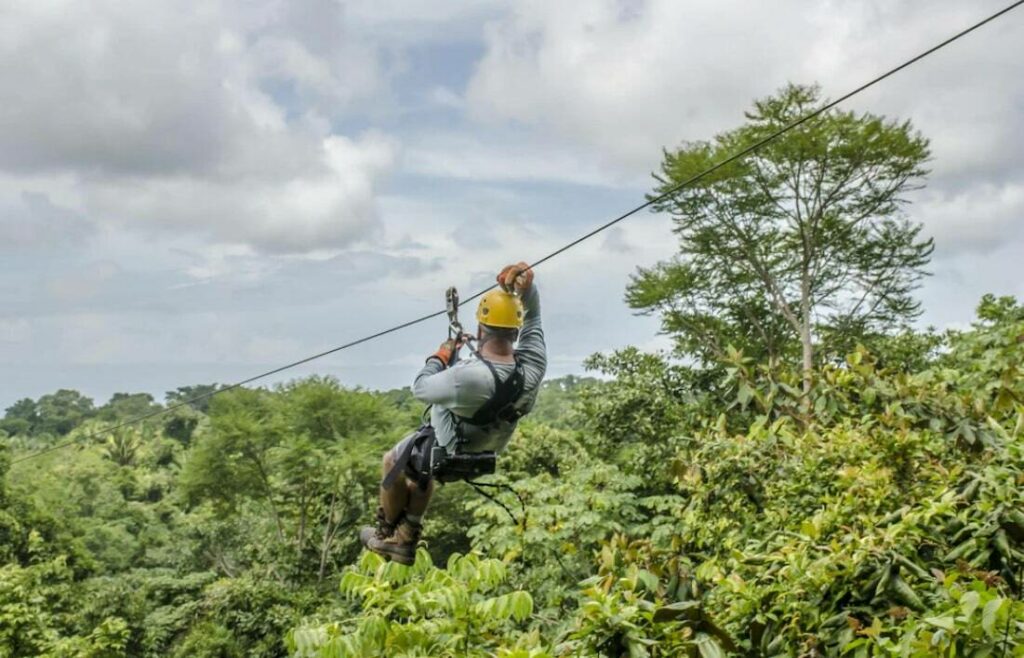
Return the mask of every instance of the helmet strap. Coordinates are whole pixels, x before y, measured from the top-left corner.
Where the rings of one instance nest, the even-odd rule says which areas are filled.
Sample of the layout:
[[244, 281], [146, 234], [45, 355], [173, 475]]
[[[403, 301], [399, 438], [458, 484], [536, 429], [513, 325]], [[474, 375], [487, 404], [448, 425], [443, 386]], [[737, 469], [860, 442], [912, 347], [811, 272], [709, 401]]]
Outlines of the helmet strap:
[[482, 349], [485, 343], [493, 337], [491, 333], [484, 329], [483, 325], [478, 325], [477, 346], [478, 350]]

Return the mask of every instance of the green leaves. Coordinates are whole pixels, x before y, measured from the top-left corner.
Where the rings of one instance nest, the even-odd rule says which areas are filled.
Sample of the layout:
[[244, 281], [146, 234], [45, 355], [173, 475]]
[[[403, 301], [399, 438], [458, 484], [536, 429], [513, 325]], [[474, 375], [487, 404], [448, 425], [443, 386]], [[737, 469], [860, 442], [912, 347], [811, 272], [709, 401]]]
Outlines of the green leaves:
[[[772, 369], [784, 364], [804, 368], [807, 386], [813, 365], [842, 357], [859, 343], [885, 343], [888, 335], [921, 313], [913, 295], [934, 247], [899, 211], [909, 192], [921, 186], [929, 153], [927, 142], [908, 123], [832, 109], [773, 142], [659, 201], [655, 208], [673, 215], [680, 253], [671, 260], [638, 271], [627, 288], [626, 300], [634, 309], [661, 316], [663, 330], [675, 338], [678, 351], [707, 368], [722, 363], [731, 344]], [[746, 124], [704, 141], [688, 143], [665, 155], [652, 197], [660, 196], [717, 162], [758, 141], [826, 103], [819, 87], [789, 84], [774, 96], [756, 101]], [[741, 391], [741, 405], [750, 397]]]
[[729, 651], [736, 651], [737, 647], [729, 635], [711, 620], [710, 615], [699, 601], [665, 602], [665, 591], [654, 574], [633, 564], [627, 565], [619, 576], [617, 553], [632, 550], [618, 542], [604, 548], [602, 576], [586, 581], [580, 608], [581, 614], [562, 649], [575, 655], [599, 655], [603, 652], [613, 653], [625, 649], [630, 655], [651, 656], [697, 655], [704, 656], [724, 656]]
[[533, 599], [527, 592], [519, 591], [488, 599], [473, 605], [473, 613], [478, 617], [505, 621], [511, 619], [521, 622], [526, 621], [533, 612]]
[[[517, 590], [500, 593], [507, 577], [507, 569], [501, 561], [481, 558], [475, 554], [451, 556], [445, 571], [434, 567], [427, 552], [421, 549], [413, 566], [409, 567], [384, 561], [372, 553], [364, 553], [357, 568], [349, 569], [341, 578], [340, 589], [345, 596], [360, 600], [360, 614], [354, 618], [328, 625], [300, 627], [288, 635], [289, 650], [296, 656], [313, 657], [374, 655], [381, 652], [439, 656], [488, 655], [488, 651], [502, 647], [510, 647], [528, 636], [517, 629], [517, 625], [527, 621], [534, 612], [533, 598], [526, 592]], [[526, 656], [542, 656], [542, 652], [527, 651]], [[513, 652], [502, 655], [521, 655]]]
[[[1020, 402], [1024, 317], [1017, 304], [991, 299], [974, 328], [943, 337], [942, 355], [927, 368], [887, 365], [887, 357], [860, 347], [816, 372], [806, 407], [798, 369], [763, 363], [752, 353], [728, 346], [722, 369], [698, 370], [628, 348], [589, 362], [614, 380], [565, 386], [581, 404], [556, 427], [526, 422], [504, 456], [500, 475], [528, 504], [521, 524], [512, 524], [501, 508], [458, 485], [444, 488], [428, 513], [428, 545], [410, 568], [358, 550], [353, 535], [379, 480], [379, 456], [397, 417], [379, 398], [313, 379], [270, 391], [226, 392], [196, 424], [189, 446], [162, 438], [151, 428], [123, 446], [98, 441], [72, 453], [55, 453], [6, 476], [0, 515], [0, 647], [17, 646], [13, 655], [152, 656], [280, 656], [284, 645], [294, 656], [449, 656], [537, 658], [612, 655], [701, 658], [709, 656], [998, 656], [1009, 621], [1008, 655], [1024, 651], [1024, 611], [1009, 585], [1024, 557], [1024, 409]], [[144, 398], [124, 396], [123, 405], [149, 404]], [[500, 494], [517, 511], [514, 496]]]
[[[1024, 615], [1024, 603], [1003, 597], [994, 589], [979, 581], [965, 581], [955, 577], [947, 578], [940, 592], [942, 600], [936, 607], [936, 613], [916, 619], [909, 616], [890, 628], [876, 617], [871, 632], [863, 632], [867, 639], [851, 642], [845, 649], [859, 656], [886, 656], [895, 655], [919, 658], [938, 655], [947, 656], [989, 656], [1002, 646], [1009, 650], [1013, 647], [1024, 648], [1024, 628], [1019, 621], [1006, 628], [1007, 614]], [[1006, 640], [1011, 644], [1003, 645], [1004, 633], [1009, 630]]]

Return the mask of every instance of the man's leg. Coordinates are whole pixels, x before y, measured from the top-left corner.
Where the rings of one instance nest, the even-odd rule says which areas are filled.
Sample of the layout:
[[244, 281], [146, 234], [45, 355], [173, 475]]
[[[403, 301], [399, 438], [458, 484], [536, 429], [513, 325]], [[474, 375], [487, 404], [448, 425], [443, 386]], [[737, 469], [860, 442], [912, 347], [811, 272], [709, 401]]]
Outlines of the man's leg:
[[434, 482], [432, 478], [428, 484], [426, 490], [420, 489], [417, 483], [406, 478], [406, 494], [408, 502], [406, 508], [406, 518], [411, 522], [418, 524], [422, 524], [421, 520], [428, 506], [434, 491]]
[[[395, 479], [389, 488], [380, 488], [380, 505], [384, 512], [384, 516], [388, 523], [395, 524], [409, 505], [410, 494], [406, 476], [402, 475]], [[400, 450], [401, 444], [384, 454], [382, 473], [382, 480], [390, 473], [393, 468], [397, 458], [396, 453]]]
[[[368, 548], [397, 562], [408, 565], [414, 564], [416, 551], [422, 529], [422, 517], [426, 510], [434, 489], [433, 480], [429, 482], [426, 489], [421, 489], [415, 480], [403, 477], [395, 486], [403, 490], [406, 506], [397, 518], [397, 523], [391, 536], [382, 540], [371, 539], [367, 545]], [[387, 500], [389, 504], [403, 497], [400, 493], [390, 490], [382, 492], [382, 501]]]
[[[381, 487], [377, 527], [364, 527], [360, 533], [360, 539], [366, 548], [395, 561], [409, 565], [413, 564], [421, 530], [421, 518], [426, 509], [433, 491], [433, 482], [429, 483], [426, 490], [421, 490], [416, 483], [403, 473], [387, 488]], [[392, 470], [405, 445], [402, 441], [383, 457], [383, 474], [385, 478]]]

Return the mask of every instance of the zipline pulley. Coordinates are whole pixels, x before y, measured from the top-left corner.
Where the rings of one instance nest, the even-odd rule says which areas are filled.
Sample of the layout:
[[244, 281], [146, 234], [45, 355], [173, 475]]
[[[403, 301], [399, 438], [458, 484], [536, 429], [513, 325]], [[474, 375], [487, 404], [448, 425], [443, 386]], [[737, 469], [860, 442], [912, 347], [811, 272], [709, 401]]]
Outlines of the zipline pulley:
[[455, 344], [449, 365], [453, 365], [459, 359], [459, 350], [461, 346], [466, 345], [475, 356], [477, 354], [470, 342], [474, 341], [474, 337], [464, 332], [463, 326], [458, 318], [459, 302], [459, 295], [456, 287], [452, 286], [446, 290], [446, 311], [449, 323], [449, 339], [453, 340]]
[[448, 288], [446, 295], [446, 310], [449, 322], [449, 337], [457, 340], [461, 338], [464, 332], [461, 324], [458, 319], [459, 297], [456, 287], [453, 286]]

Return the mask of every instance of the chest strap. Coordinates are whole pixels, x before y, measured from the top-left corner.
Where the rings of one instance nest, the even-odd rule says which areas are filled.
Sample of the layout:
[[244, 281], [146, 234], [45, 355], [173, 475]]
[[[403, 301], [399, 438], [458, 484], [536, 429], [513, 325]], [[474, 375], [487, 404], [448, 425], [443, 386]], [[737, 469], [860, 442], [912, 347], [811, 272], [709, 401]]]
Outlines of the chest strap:
[[485, 427], [501, 420], [511, 423], [520, 419], [524, 414], [514, 407], [522, 394], [525, 386], [525, 373], [517, 355], [514, 355], [515, 362], [513, 370], [507, 378], [502, 380], [493, 364], [489, 361], [480, 357], [481, 361], [487, 366], [495, 382], [495, 390], [491, 397], [480, 407], [472, 417], [466, 417], [456, 416], [460, 431], [462, 422], [481, 427]]

